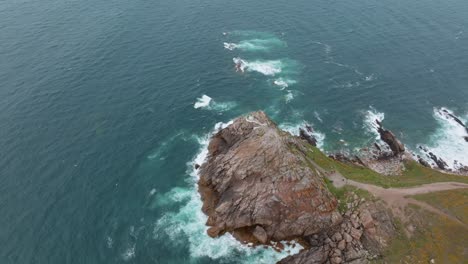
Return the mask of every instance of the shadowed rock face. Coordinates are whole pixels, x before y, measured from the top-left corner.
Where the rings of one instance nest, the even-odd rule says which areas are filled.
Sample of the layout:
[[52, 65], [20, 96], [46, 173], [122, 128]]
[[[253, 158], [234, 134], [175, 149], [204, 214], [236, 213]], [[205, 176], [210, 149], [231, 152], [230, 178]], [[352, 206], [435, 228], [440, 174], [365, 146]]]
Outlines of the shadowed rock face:
[[210, 142], [208, 160], [200, 167], [199, 191], [203, 201], [203, 212], [208, 215], [209, 236], [215, 237], [230, 231], [239, 241], [266, 244], [270, 241], [288, 240], [313, 234], [341, 222], [341, 217], [337, 210], [337, 202], [333, 195], [326, 189], [323, 179], [310, 165], [304, 154], [306, 142], [285, 132], [280, 131], [274, 123], [262, 112], [254, 112], [247, 116], [236, 119], [231, 125], [215, 134]]
[[394, 155], [397, 156], [404, 153], [405, 151], [404, 145], [399, 141], [391, 131], [387, 130], [384, 129], [380, 121], [376, 119], [376, 123], [378, 124], [378, 134], [379, 132], [381, 138], [384, 142], [388, 144], [388, 145], [391, 149]]

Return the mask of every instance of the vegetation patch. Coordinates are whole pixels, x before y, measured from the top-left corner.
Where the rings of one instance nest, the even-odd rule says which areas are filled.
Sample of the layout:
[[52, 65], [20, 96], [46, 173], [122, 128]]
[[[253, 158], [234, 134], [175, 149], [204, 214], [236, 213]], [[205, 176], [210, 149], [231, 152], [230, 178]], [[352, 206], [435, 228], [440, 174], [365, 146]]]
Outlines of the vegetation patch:
[[446, 182], [450, 181], [468, 183], [468, 177], [443, 173], [433, 169], [424, 167], [415, 161], [405, 161], [405, 169], [402, 175], [388, 176], [382, 175], [370, 169], [353, 164], [343, 163], [330, 158], [317, 148], [312, 146], [310, 146], [307, 156], [324, 169], [329, 171], [334, 170], [339, 172], [346, 178], [360, 182], [374, 184], [385, 188], [396, 187], [408, 187], [437, 182]]
[[408, 224], [398, 223], [397, 227], [399, 234], [391, 243], [384, 254], [384, 258], [374, 262], [376, 263], [431, 263], [432, 259], [436, 263], [465, 263], [468, 258], [468, 253], [465, 248], [468, 243], [468, 230], [463, 226], [443, 216], [437, 215], [411, 204], [407, 209], [407, 215], [411, 215], [411, 224], [414, 229], [410, 238], [405, 235], [405, 228], [408, 229]]

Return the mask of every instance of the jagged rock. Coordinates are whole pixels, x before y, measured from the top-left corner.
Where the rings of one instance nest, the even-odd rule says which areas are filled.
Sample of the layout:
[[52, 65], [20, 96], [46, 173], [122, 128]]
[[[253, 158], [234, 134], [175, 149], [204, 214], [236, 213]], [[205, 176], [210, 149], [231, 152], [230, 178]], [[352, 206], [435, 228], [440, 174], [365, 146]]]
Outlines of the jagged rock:
[[420, 164], [426, 167], [430, 168], [431, 167], [429, 163], [423, 159], [421, 158], [419, 158], [418, 161]]
[[468, 136], [464, 136], [465, 141], [468, 142]]
[[345, 234], [343, 236], [346, 242], [349, 243], [351, 242], [353, 238], [347, 233], [343, 233]]
[[351, 227], [350, 235], [356, 240], [360, 240], [361, 237], [363, 232], [362, 231], [358, 229], [353, 227], [352, 229]]
[[304, 250], [302, 251], [298, 254], [291, 256], [285, 258], [278, 262], [278, 264], [321, 264], [325, 263], [328, 257], [328, 253], [326, 249], [324, 247], [321, 247], [317, 248], [313, 248], [308, 250]]
[[333, 236], [333, 240], [336, 242], [338, 242], [342, 240], [342, 235], [338, 232], [336, 232]]
[[405, 148], [404, 146], [396, 137], [391, 131], [383, 129], [383, 127], [380, 121], [376, 119], [376, 122], [378, 126], [378, 133], [380, 134], [380, 138], [390, 147], [394, 155], [397, 156], [405, 152]]
[[195, 164], [194, 167], [197, 171], [200, 167], [200, 165], [199, 164]]
[[385, 205], [382, 201], [375, 202], [367, 202], [360, 207], [366, 209], [370, 214], [373, 220], [374, 224], [369, 226], [369, 228], [365, 228], [362, 237], [362, 242], [365, 247], [372, 252], [376, 254], [380, 254], [388, 245], [392, 239], [398, 233], [394, 225], [392, 216], [389, 211], [385, 209]]
[[344, 240], [342, 240], [338, 243], [337, 248], [343, 251], [346, 247], [346, 241]]
[[337, 199], [327, 190], [323, 178], [310, 166], [304, 153], [309, 149], [305, 142], [300, 139], [278, 129], [276, 125], [262, 112], [254, 112], [247, 116], [236, 119], [232, 124], [216, 133], [212, 138], [208, 148], [209, 154], [206, 161], [200, 168], [199, 190], [203, 203], [202, 211], [208, 215], [207, 225], [211, 227], [210, 235], [221, 235], [226, 232], [231, 232], [238, 240], [257, 243], [260, 239], [254, 235], [256, 226], [261, 226], [270, 241], [288, 240], [314, 234], [340, 223], [342, 218], [337, 209]]
[[332, 259], [332, 263], [337, 264], [343, 263], [342, 262], [342, 258], [340, 256], [336, 256]]
[[357, 251], [356, 249], [352, 248], [345, 253], [345, 258], [346, 262], [348, 262], [356, 260], [363, 257], [363, 255], [361, 251]]
[[374, 226], [373, 218], [372, 217], [368, 209], [363, 209], [360, 214], [360, 219], [362, 224], [364, 228], [369, 228], [373, 226]]
[[312, 135], [312, 131], [313, 131], [311, 127], [309, 126], [307, 126], [307, 131], [302, 128], [299, 129], [300, 134], [299, 132], [301, 138], [306, 140], [307, 142], [313, 146], [317, 146], [317, 142], [316, 138]]
[[438, 157], [434, 154], [431, 152], [428, 153], [428, 154], [431, 159], [435, 162], [439, 169], [444, 170], [446, 170], [448, 168], [448, 164], [445, 161]]

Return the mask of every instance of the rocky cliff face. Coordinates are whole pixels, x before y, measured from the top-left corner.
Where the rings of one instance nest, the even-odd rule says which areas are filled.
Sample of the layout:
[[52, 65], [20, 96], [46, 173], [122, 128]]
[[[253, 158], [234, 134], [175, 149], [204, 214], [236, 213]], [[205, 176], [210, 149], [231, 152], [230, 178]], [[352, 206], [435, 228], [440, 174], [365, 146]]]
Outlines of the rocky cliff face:
[[230, 231], [239, 241], [267, 244], [271, 241], [289, 240], [315, 234], [341, 223], [343, 217], [338, 213], [336, 198], [327, 190], [323, 178], [310, 164], [305, 154], [307, 141], [291, 135], [278, 129], [276, 125], [262, 112], [254, 112], [247, 116], [238, 118], [230, 125], [213, 136], [209, 145], [209, 153], [207, 161], [200, 167], [199, 191], [203, 201], [203, 212], [208, 215], [209, 236], [215, 237]]

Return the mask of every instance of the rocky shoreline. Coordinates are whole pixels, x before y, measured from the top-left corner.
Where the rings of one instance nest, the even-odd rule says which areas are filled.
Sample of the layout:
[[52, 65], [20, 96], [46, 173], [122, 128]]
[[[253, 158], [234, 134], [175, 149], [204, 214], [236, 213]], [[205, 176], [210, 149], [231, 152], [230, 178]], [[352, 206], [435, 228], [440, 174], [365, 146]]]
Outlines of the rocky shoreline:
[[[199, 170], [200, 178], [198, 185], [203, 203], [202, 211], [207, 215], [208, 236], [217, 237], [229, 232], [239, 241], [249, 246], [268, 245], [282, 251], [282, 241], [295, 241], [301, 244], [304, 249], [297, 254], [283, 259], [278, 263], [334, 263], [367, 263], [371, 260], [379, 257], [397, 233], [392, 213], [381, 200], [365, 199], [350, 191], [339, 200], [331, 193], [327, 184], [327, 172], [308, 157], [312, 146], [316, 146], [317, 141], [313, 136], [313, 128], [309, 126], [300, 129], [299, 138], [281, 130], [262, 112], [254, 112], [246, 116], [238, 118], [231, 124], [218, 132], [212, 137], [208, 149], [209, 154], [205, 163], [195, 167]], [[376, 128], [384, 145], [377, 142], [371, 148], [363, 149], [358, 155], [350, 156], [339, 154], [330, 155], [331, 159], [371, 169], [383, 175], [397, 175], [404, 170], [404, 161], [415, 158], [396, 137], [391, 131], [385, 129], [377, 119]], [[438, 157], [431, 157], [435, 164], [430, 164], [418, 156], [421, 165], [447, 170], [438, 164], [442, 162]], [[346, 208], [339, 208], [340, 204]]]

